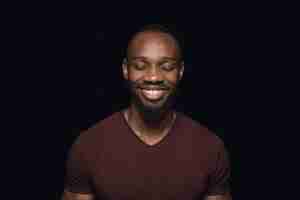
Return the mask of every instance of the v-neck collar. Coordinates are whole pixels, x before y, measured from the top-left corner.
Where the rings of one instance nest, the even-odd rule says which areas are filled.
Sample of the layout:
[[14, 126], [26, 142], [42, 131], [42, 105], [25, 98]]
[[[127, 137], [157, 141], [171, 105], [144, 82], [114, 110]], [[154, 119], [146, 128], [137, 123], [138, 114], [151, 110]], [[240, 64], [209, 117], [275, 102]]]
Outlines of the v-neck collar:
[[178, 123], [179, 114], [175, 111], [174, 111], [176, 115], [175, 119], [172, 125], [169, 129], [165, 136], [158, 141], [157, 143], [153, 144], [149, 144], [142, 140], [135, 132], [129, 124], [125, 117], [125, 109], [119, 112], [123, 121], [126, 125], [128, 129], [131, 134], [135, 139], [137, 142], [148, 148], [158, 148], [166, 143], [168, 143], [170, 139], [171, 139], [175, 128], [177, 123]]

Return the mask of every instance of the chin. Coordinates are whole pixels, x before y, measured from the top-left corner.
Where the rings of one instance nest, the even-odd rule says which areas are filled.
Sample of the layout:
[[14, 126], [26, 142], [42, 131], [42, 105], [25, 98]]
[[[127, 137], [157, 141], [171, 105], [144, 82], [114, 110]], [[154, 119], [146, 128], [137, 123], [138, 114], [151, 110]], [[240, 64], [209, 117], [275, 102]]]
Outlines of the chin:
[[165, 111], [165, 108], [163, 107], [152, 106], [146, 105], [141, 105], [139, 106], [138, 107], [139, 111], [141, 111], [142, 115], [143, 115], [145, 120], [148, 121], [152, 121], [152, 122], [160, 120], [160, 119], [162, 115], [161, 115], [164, 109]]
[[153, 103], [149, 102], [145, 102], [145, 100], [138, 100], [139, 103], [138, 104], [139, 109], [145, 112], [150, 112], [159, 114], [162, 110], [164, 110], [166, 106], [165, 107], [165, 102], [157, 102]]
[[169, 97], [165, 97], [160, 100], [156, 102], [150, 102], [146, 100], [141, 97], [136, 96], [135, 103], [135, 104], [138, 109], [144, 116], [145, 120], [150, 121], [154, 121], [158, 120], [162, 117], [162, 113], [163, 113], [169, 109], [171, 108], [172, 102], [172, 98], [168, 96]]

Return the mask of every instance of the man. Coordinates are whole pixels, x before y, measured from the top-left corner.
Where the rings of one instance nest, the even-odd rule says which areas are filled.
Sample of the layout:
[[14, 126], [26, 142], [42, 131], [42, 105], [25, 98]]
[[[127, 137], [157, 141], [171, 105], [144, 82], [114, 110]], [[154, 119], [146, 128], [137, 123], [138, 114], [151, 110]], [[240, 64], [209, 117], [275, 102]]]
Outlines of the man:
[[63, 200], [125, 199], [162, 200], [172, 199], [189, 200], [195, 199], [214, 200], [227, 200], [231, 199], [228, 182], [230, 169], [228, 157], [223, 142], [209, 130], [187, 116], [172, 109], [174, 103], [177, 85], [183, 76], [184, 64], [180, 44], [173, 34], [160, 25], [150, 25], [135, 34], [129, 42], [127, 52], [127, 56], [124, 60], [122, 67], [124, 77], [130, 87], [131, 99], [129, 107], [113, 114], [81, 134], [72, 147], [67, 164], [67, 172], [65, 188]]

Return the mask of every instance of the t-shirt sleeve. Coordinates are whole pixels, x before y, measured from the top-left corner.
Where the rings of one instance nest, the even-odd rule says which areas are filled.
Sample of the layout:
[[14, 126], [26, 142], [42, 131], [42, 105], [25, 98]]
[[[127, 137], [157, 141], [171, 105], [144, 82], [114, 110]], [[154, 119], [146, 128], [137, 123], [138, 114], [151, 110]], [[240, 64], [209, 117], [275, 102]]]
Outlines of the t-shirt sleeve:
[[70, 151], [69, 152], [68, 157], [66, 163], [66, 168], [65, 185], [65, 189], [71, 192], [78, 193], [91, 193], [92, 191], [91, 186], [90, 171], [88, 166], [88, 160], [86, 157], [85, 153], [86, 149], [83, 147], [85, 146], [80, 143], [80, 140], [77, 140], [72, 146]]
[[230, 191], [230, 183], [229, 183], [231, 167], [230, 169], [230, 161], [228, 152], [225, 148], [225, 147], [222, 141], [218, 149], [214, 163], [214, 165], [212, 168], [212, 172], [209, 176], [209, 183], [208, 188], [207, 195], [216, 195], [225, 194], [225, 193]]

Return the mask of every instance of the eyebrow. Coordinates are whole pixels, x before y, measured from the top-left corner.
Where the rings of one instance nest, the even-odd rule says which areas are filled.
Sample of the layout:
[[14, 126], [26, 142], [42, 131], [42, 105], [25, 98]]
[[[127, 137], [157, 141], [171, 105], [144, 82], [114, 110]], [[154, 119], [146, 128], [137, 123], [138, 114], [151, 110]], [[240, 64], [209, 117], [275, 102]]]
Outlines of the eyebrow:
[[[131, 60], [148, 60], [147, 57], [141, 56], [136, 56], [138, 57], [134, 57], [128, 58]], [[178, 59], [173, 57], [164, 57], [160, 58], [163, 60], [167, 60], [178, 61]]]

